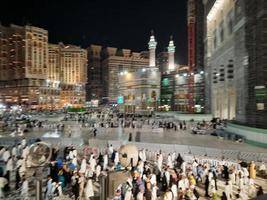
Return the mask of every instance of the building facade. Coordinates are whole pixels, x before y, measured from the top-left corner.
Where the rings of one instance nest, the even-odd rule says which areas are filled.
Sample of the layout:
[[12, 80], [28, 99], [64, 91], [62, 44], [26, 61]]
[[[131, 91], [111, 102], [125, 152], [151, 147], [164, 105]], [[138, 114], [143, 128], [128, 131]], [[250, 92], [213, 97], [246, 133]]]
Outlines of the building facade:
[[95, 100], [93, 99], [102, 101], [101, 100], [103, 96], [103, 72], [101, 62], [102, 57], [101, 56], [102, 50], [102, 46], [98, 45], [90, 45], [87, 50], [88, 52], [88, 66], [87, 71], [88, 71], [87, 75], [86, 96], [86, 100], [88, 101]]
[[110, 47], [106, 47], [108, 48], [103, 49], [103, 58], [104, 56], [102, 63], [103, 77], [104, 91], [103, 90], [104, 97], [108, 98], [108, 101], [116, 103], [119, 95], [119, 84], [118, 86], [119, 79], [119, 75], [128, 71], [137, 70], [149, 65], [149, 61], [150, 60], [145, 57], [143, 57], [141, 53], [135, 52], [131, 52], [131, 50], [129, 49], [125, 49], [119, 50], [116, 48]]
[[140, 113], [148, 111], [153, 111], [157, 110], [159, 105], [160, 91], [160, 73], [157, 67], [144, 67], [142, 68], [128, 71], [120, 74], [118, 84], [119, 88], [119, 96], [123, 96], [124, 101], [122, 110], [127, 113]]
[[[204, 44], [203, 40], [204, 24], [204, 6], [202, 2], [203, 1], [195, 0], [188, 0], [187, 7], [187, 17], [188, 39], [188, 59], [189, 73], [192, 74], [199, 73], [203, 71], [204, 61]], [[190, 112], [194, 112], [196, 104], [197, 105], [198, 105], [195, 98], [197, 96], [201, 96], [205, 95], [201, 93], [204, 92], [198, 88], [195, 88], [194, 78], [195, 77], [191, 76], [188, 79], [188, 83], [189, 87], [188, 88], [189, 92], [188, 99], [190, 106], [189, 105]], [[201, 104], [201, 107], [205, 106]]]
[[207, 95], [211, 101], [211, 110], [214, 116], [227, 119], [233, 119], [238, 122], [252, 126], [266, 128], [267, 120], [267, 110], [266, 106], [267, 100], [267, 92], [266, 88], [267, 76], [266, 71], [267, 68], [265, 52], [267, 51], [266, 42], [267, 44], [266, 35], [267, 27], [265, 26], [267, 5], [267, 1], [259, 1], [239, 0], [235, 1], [229, 0], [203, 1], [205, 4], [206, 27], [205, 38], [205, 66], [206, 86], [210, 88]]
[[[160, 110], [163, 111], [177, 111], [183, 113], [191, 113], [189, 112], [198, 113], [204, 113], [204, 72], [202, 71], [199, 73], [189, 74], [190, 71], [188, 66], [181, 65], [177, 65], [176, 70], [169, 73], [162, 74], [161, 81], [161, 87]], [[190, 92], [189, 88], [190, 87], [190, 79], [192, 78], [194, 79], [194, 83], [193, 87], [194, 87], [196, 91], [202, 91], [199, 93], [194, 93], [194, 99], [195, 105], [193, 109], [190, 106], [189, 100]]]
[[0, 97], [2, 102], [11, 103], [35, 104], [39, 102], [40, 98], [47, 93], [48, 88], [45, 82], [48, 64], [48, 32], [41, 28], [30, 26], [23, 26], [11, 25], [8, 27], [0, 26], [0, 69], [1, 73], [0, 78], [1, 83], [0, 90]]
[[157, 66], [159, 66], [159, 69], [161, 73], [164, 73], [168, 71], [169, 62], [168, 58], [169, 60], [169, 57], [168, 52], [164, 51], [162, 53], [161, 51], [158, 55], [157, 53], [157, 59], [156, 57], [157, 62]]
[[149, 61], [148, 65], [141, 67], [138, 66], [130, 68], [123, 69], [119, 74], [118, 89], [119, 96], [123, 97], [124, 101], [123, 106], [123, 111], [129, 113], [139, 113], [158, 110], [160, 95], [160, 84], [161, 74], [158, 67], [156, 65], [156, 49], [157, 43], [154, 36], [152, 31], [148, 45], [149, 49]]
[[21, 104], [32, 107], [47, 108], [51, 109], [54, 108], [62, 107], [64, 101], [70, 101], [71, 98], [75, 98], [74, 102], [84, 102], [85, 91], [79, 92], [83, 97], [81, 98], [75, 92], [68, 92], [68, 95], [73, 97], [65, 98], [64, 89], [74, 85], [73, 90], [78, 91], [77, 87], [79, 88], [83, 88], [86, 81], [86, 67], [87, 55], [86, 51], [78, 47], [70, 46], [48, 44], [48, 31], [41, 28], [30, 26], [23, 26], [11, 25], [8, 27], [0, 25], [0, 101], [9, 104]]
[[61, 105], [65, 106], [70, 105], [77, 107], [84, 106], [86, 93], [85, 92], [85, 85], [87, 81], [87, 52], [86, 50], [74, 45], [66, 45], [60, 44], [60, 61], [61, 75], [60, 79], [61, 85]]

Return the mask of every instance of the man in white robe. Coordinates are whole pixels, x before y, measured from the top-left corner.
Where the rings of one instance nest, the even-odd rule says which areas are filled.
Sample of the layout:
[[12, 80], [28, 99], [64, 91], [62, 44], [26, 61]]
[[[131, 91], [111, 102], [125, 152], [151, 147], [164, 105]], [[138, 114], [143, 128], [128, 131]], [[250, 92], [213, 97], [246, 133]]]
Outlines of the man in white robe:
[[115, 154], [114, 163], [114, 164], [116, 167], [119, 162], [119, 154], [116, 150]]
[[3, 190], [6, 184], [8, 183], [6, 178], [2, 177], [0, 177], [0, 198], [3, 198], [4, 197], [4, 193]]
[[225, 190], [224, 191], [226, 195], [227, 199], [229, 199], [230, 200], [232, 196], [232, 186], [228, 183], [230, 182], [226, 182]]
[[69, 153], [69, 159], [72, 160], [73, 160], [74, 156], [73, 157], [73, 153], [72, 149]]
[[9, 150], [7, 149], [6, 149], [3, 154], [3, 161], [6, 162], [7, 162], [11, 155]]
[[249, 173], [247, 169], [248, 168], [242, 168], [244, 180], [244, 184], [247, 185], [249, 180], [249, 179], [248, 176], [249, 178]]
[[183, 192], [184, 190], [185, 192], [186, 188], [189, 188], [189, 180], [185, 177], [187, 176], [183, 176], [182, 178], [178, 183], [178, 188], [182, 188]]
[[168, 190], [170, 191], [167, 191], [164, 195], [164, 196], [163, 200], [173, 200], [173, 196], [172, 191]]
[[132, 180], [130, 179], [127, 180], [126, 190], [124, 198], [124, 200], [131, 200], [132, 198], [132, 191], [133, 187], [132, 184]]
[[175, 163], [176, 157], [176, 153], [174, 151], [171, 156], [172, 162]]
[[52, 196], [53, 193], [52, 192], [53, 185], [52, 184], [52, 178], [49, 176], [48, 178], [46, 191], [45, 200], [49, 200]]
[[139, 151], [139, 156], [140, 160], [144, 161], [143, 160], [143, 151]]
[[163, 157], [161, 153], [159, 155], [158, 153], [157, 165], [160, 172], [162, 169], [162, 167]]
[[22, 157], [26, 159], [27, 159], [27, 157], [29, 153], [29, 147], [27, 146], [23, 148], [25, 149], [22, 150]]
[[157, 185], [153, 185], [152, 188], [152, 193], [151, 200], [157, 200], [157, 192], [158, 188]]
[[91, 168], [93, 172], [95, 172], [96, 164], [97, 164], [96, 161], [95, 157], [93, 156], [91, 160], [89, 161], [90, 163], [90, 168]]
[[111, 144], [108, 149], [108, 152], [110, 156], [111, 156], [114, 150], [112, 144]]
[[15, 146], [13, 146], [12, 151], [12, 156], [17, 157], [17, 147]]
[[75, 148], [73, 151], [73, 156], [76, 157], [77, 157], [77, 150]]
[[78, 166], [77, 159], [77, 157], [75, 157], [72, 159], [72, 163], [76, 168]]
[[173, 163], [172, 158], [170, 154], [168, 154], [167, 161], [167, 166], [172, 169], [173, 167]]
[[147, 158], [146, 153], [146, 149], [143, 149], [143, 160], [145, 163]]
[[187, 164], [186, 161], [184, 161], [181, 166], [183, 174], [184, 173], [186, 173], [186, 168]]
[[101, 167], [102, 166], [98, 165], [96, 167], [96, 173], [95, 171], [96, 175], [96, 181], [98, 181], [99, 176], [101, 172]]
[[62, 196], [63, 194], [62, 188], [61, 184], [62, 184], [60, 181], [57, 185], [57, 189], [58, 189], [59, 196]]
[[23, 138], [21, 142], [22, 147], [24, 148], [26, 146], [27, 142], [25, 138]]
[[87, 200], [91, 199], [89, 198], [91, 197], [95, 196], [94, 195], [93, 185], [92, 180], [93, 179], [89, 178], [86, 185], [85, 192], [84, 190], [86, 199]]
[[103, 158], [103, 170], [106, 170], [108, 166], [108, 156], [106, 153]]
[[28, 186], [28, 182], [25, 178], [22, 184], [21, 192], [21, 196], [25, 199], [29, 198], [28, 197], [28, 193], [29, 187]]
[[171, 189], [173, 196], [173, 200], [177, 200], [178, 198], [178, 189], [176, 184], [174, 182], [171, 187]]
[[81, 175], [78, 180], [79, 186], [79, 196], [81, 200], [82, 198], [84, 193], [85, 179], [84, 175]]
[[170, 180], [170, 171], [169, 173], [168, 169], [166, 169], [165, 174], [164, 174], [166, 178], [167, 185], [169, 188]]
[[86, 160], [87, 159], [83, 158], [81, 163], [81, 167], [79, 171], [79, 173], [83, 173], [84, 174], [86, 170], [87, 166]]

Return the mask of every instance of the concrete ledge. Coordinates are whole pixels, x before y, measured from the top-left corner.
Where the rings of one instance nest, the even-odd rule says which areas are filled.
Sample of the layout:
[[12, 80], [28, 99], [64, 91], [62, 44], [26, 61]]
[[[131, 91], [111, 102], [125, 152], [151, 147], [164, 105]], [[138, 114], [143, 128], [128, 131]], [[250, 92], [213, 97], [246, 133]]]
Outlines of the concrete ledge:
[[242, 136], [246, 139], [246, 143], [248, 143], [257, 146], [267, 148], [267, 131], [266, 129], [262, 129], [256, 128], [240, 125], [235, 124], [231, 123], [227, 123], [227, 127], [223, 129], [227, 132]]
[[178, 120], [182, 120], [189, 121], [192, 119], [194, 119], [194, 121], [203, 121], [203, 120], [207, 121], [211, 121], [213, 117], [212, 116], [211, 114], [189, 114], [181, 113], [173, 111], [169, 111], [171, 112], [155, 112], [155, 114], [160, 116], [167, 117], [172, 117]]
[[265, 143], [258, 142], [250, 140], [246, 140], [245, 142], [252, 145], [260, 147], [267, 148], [267, 144]]

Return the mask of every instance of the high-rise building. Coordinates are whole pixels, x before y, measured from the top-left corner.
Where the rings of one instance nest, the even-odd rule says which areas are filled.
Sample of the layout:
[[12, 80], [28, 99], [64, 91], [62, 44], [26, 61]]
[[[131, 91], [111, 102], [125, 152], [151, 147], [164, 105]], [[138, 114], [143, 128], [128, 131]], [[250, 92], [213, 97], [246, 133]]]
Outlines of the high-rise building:
[[140, 69], [144, 67], [149, 65], [149, 59], [146, 57], [141, 56], [141, 53], [133, 52], [132, 53], [130, 49], [125, 49], [119, 50], [116, 48], [112, 47], [108, 47], [104, 49], [103, 50], [103, 55], [104, 57], [102, 63], [103, 76], [104, 92], [104, 97], [107, 97], [109, 100], [109, 102], [116, 102], [119, 94], [119, 88], [118, 84], [119, 80], [119, 74], [124, 73], [128, 72], [127, 71]]
[[103, 96], [103, 74], [101, 62], [102, 57], [101, 59], [102, 46], [96, 45], [89, 45], [91, 46], [87, 49], [88, 51], [88, 73], [86, 89], [86, 97], [87, 101], [93, 100], [94, 99], [101, 100]]
[[164, 73], [168, 71], [169, 60], [169, 56], [168, 52], [164, 51], [162, 52], [160, 52], [157, 56], [156, 61], [157, 59], [157, 66], [159, 66], [159, 69], [161, 73]]
[[[199, 73], [203, 71], [204, 59], [204, 44], [203, 40], [204, 28], [204, 6], [202, 1], [196, 0], [188, 0], [187, 9], [188, 7], [187, 15], [188, 37], [188, 59], [189, 73], [192, 74]], [[188, 80], [189, 82], [189, 89], [188, 87], [189, 92], [188, 99], [190, 106], [191, 112], [194, 112], [196, 106], [200, 106], [203, 107], [204, 101], [203, 97], [204, 95], [203, 90], [199, 90], [199, 88], [195, 88], [194, 77], [190, 76]], [[203, 102], [201, 102], [202, 100], [203, 98]]]
[[66, 45], [60, 44], [60, 56], [61, 78], [61, 101], [63, 105], [70, 104], [76, 106], [83, 106], [85, 102], [85, 85], [87, 81], [87, 52], [86, 50], [74, 45]]
[[58, 45], [48, 44], [48, 31], [41, 28], [30, 26], [23, 26], [11, 25], [7, 27], [0, 25], [0, 101], [10, 104], [22, 104], [42, 108], [56, 108], [61, 107], [65, 104], [71, 104], [80, 105], [84, 103], [85, 99], [85, 93], [84, 86], [86, 82], [87, 66], [87, 51], [79, 47], [70, 45], [66, 46], [62, 44]]
[[175, 48], [174, 43], [172, 37], [172, 35], [169, 42], [168, 51], [168, 71], [174, 71], [175, 69], [175, 55], [174, 57], [175, 52]]
[[228, 119], [233, 119], [240, 123], [243, 123], [251, 126], [267, 128], [267, 93], [266, 89], [267, 85], [267, 65], [265, 53], [267, 50], [267, 42], [266, 38], [267, 26], [265, 26], [267, 14], [267, 1], [261, 1], [239, 0], [234, 1], [226, 0], [205, 0], [205, 25], [206, 29], [205, 38], [205, 61], [206, 85], [209, 89], [206, 97], [207, 101], [211, 100], [211, 109], [213, 116]]
[[47, 93], [47, 88], [45, 82], [48, 63], [48, 32], [41, 28], [30, 26], [22, 26], [12, 25], [9, 27], [0, 26], [0, 69], [1, 73], [0, 78], [1, 83], [0, 90], [0, 97], [3, 102], [16, 103], [35, 104], [42, 100], [42, 95]]
[[194, 80], [194, 84], [193, 87], [197, 90], [202, 91], [202, 94], [204, 94], [204, 90], [203, 71], [199, 73], [190, 74], [189, 67], [184, 65], [177, 65], [176, 70], [169, 73], [163, 73], [161, 79], [161, 91], [160, 106], [160, 110], [165, 111], [177, 111], [185, 113], [191, 113], [189, 112], [200, 113], [204, 113], [204, 108], [202, 104], [204, 97], [195, 97], [195, 101], [196, 103], [193, 109], [190, 107], [189, 100], [190, 91], [189, 88], [190, 86], [191, 88], [190, 81], [191, 76]]
[[60, 46], [55, 44], [50, 44], [49, 43], [48, 48], [49, 49], [48, 56], [49, 57], [48, 62], [47, 79], [53, 81], [60, 81], [61, 79], [61, 74], [60, 57]]
[[151, 32], [150, 40], [148, 44], [149, 52], [149, 66], [151, 67], [155, 67], [156, 65], [156, 49], [157, 43], [154, 36], [153, 29]]
[[52, 92], [53, 96], [47, 97], [48, 101], [52, 102], [54, 107], [63, 107], [69, 105], [76, 106], [83, 106], [85, 102], [85, 85], [87, 78], [87, 52], [86, 50], [74, 45], [65, 45], [62, 43], [57, 44], [49, 44], [49, 62], [46, 82], [50, 89], [55, 91]]
[[[141, 113], [149, 111], [154, 111], [158, 109], [160, 94], [160, 79], [161, 75], [157, 66], [156, 65], [156, 58], [155, 54], [156, 48], [156, 42], [153, 33], [151, 34], [150, 40], [148, 44], [150, 53], [148, 54], [152, 57], [149, 57], [149, 65], [144, 66], [142, 67], [138, 66], [132, 67], [125, 69], [119, 73], [118, 90], [119, 97], [123, 97], [124, 101], [123, 107], [123, 111], [129, 113], [134, 113], [136, 112]], [[140, 53], [135, 55], [140, 58]]]

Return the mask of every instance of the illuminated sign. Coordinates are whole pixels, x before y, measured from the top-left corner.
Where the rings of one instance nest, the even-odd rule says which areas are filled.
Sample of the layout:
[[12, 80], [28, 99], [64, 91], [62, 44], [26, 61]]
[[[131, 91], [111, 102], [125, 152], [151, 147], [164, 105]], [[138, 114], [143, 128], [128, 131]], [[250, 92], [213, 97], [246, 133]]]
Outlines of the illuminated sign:
[[124, 102], [124, 97], [122, 96], [118, 96], [117, 101], [118, 104], [123, 104]]

